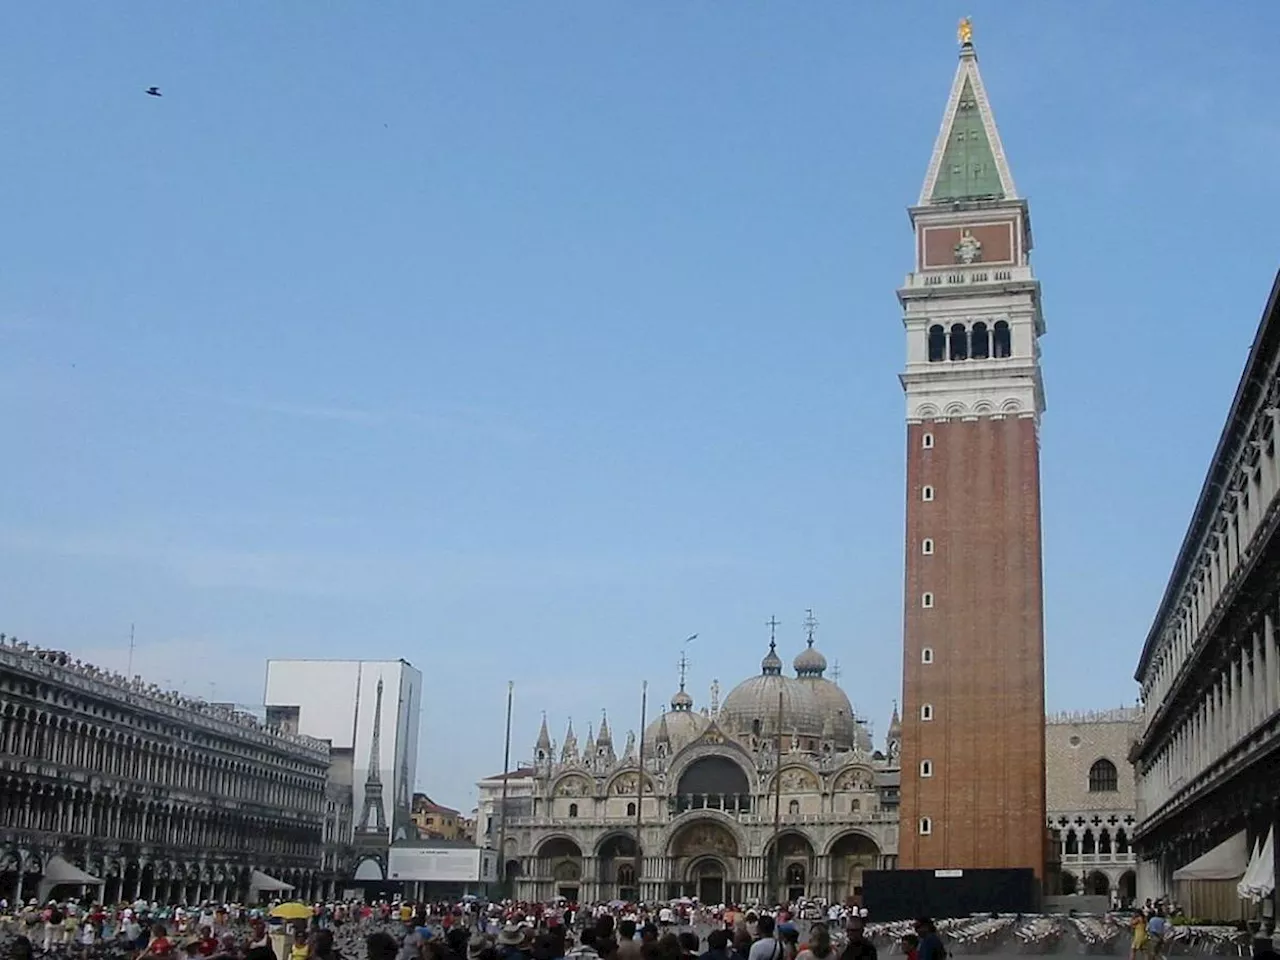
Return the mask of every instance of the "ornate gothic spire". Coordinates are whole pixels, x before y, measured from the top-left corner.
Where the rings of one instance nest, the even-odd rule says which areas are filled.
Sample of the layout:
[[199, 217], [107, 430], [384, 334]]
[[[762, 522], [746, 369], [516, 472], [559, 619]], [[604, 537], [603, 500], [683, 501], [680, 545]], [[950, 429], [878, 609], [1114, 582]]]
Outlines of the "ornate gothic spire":
[[539, 760], [551, 758], [552, 746], [548, 728], [545, 710], [542, 715], [541, 727], [535, 747], [535, 754]]
[[577, 760], [579, 755], [578, 750], [577, 739], [573, 729], [572, 718], [569, 719], [561, 754], [561, 762], [568, 762]]
[[665, 712], [660, 718], [658, 731], [655, 740], [655, 748], [660, 745], [666, 746], [668, 753], [671, 746], [671, 740]]
[[597, 747], [608, 745], [612, 744], [611, 734], [608, 726], [607, 715], [607, 711], [602, 711], [602, 720], [599, 732], [596, 736], [596, 743]]

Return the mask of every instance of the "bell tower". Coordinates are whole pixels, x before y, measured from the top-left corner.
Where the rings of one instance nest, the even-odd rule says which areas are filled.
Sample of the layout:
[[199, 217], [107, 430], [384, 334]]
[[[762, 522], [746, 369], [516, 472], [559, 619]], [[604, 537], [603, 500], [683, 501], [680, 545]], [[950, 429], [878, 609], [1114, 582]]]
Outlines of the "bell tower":
[[907, 450], [903, 715], [901, 719], [902, 788], [899, 866], [911, 869], [1031, 868], [1043, 878], [1045, 859], [1044, 669], [1038, 428], [1044, 406], [1038, 340], [1044, 332], [1039, 287], [1029, 260], [1032, 243], [1028, 204], [1016, 189], [978, 66], [969, 22], [963, 21], [958, 65], [919, 201], [909, 209], [915, 233], [915, 265], [898, 294], [904, 313], [908, 360], [901, 378], [906, 400]]

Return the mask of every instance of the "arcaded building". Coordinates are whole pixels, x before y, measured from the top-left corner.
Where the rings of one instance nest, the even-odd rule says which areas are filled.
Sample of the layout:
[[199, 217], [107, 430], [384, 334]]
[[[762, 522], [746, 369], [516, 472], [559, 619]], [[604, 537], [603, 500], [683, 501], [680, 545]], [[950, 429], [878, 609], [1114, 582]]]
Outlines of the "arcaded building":
[[906, 396], [907, 480], [900, 864], [906, 869], [1030, 868], [1043, 877], [1048, 838], [1045, 829], [1044, 680], [1039, 425], [1044, 406], [1039, 340], [1044, 331], [1039, 283], [1031, 266], [1032, 236], [1028, 203], [1015, 186], [966, 23], [962, 28], [959, 63], [920, 197], [910, 213], [914, 229], [915, 265], [898, 294], [904, 313], [907, 361], [901, 380]]
[[1145, 642], [1135, 674], [1146, 710], [1132, 758], [1137, 769], [1139, 896], [1175, 895], [1175, 872], [1220, 847], [1219, 872], [1253, 870], [1275, 916], [1276, 834], [1280, 825], [1280, 513], [1280, 455], [1277, 450], [1277, 419], [1280, 414], [1280, 277], [1276, 277], [1169, 580]]
[[898, 729], [896, 718], [879, 750], [844, 690], [825, 676], [827, 663], [810, 638], [787, 674], [772, 642], [757, 674], [739, 684], [722, 700], [700, 708], [681, 683], [666, 709], [645, 728], [642, 745], [632, 736], [616, 745], [607, 718], [580, 743], [571, 722], [560, 745], [552, 742], [545, 718], [535, 746], [533, 768], [519, 771], [522, 785], [528, 785], [527, 814], [489, 823], [488, 842], [497, 847], [505, 827], [505, 869], [517, 899], [545, 900], [558, 895], [589, 902], [614, 899], [655, 901], [688, 894], [709, 903], [778, 900], [802, 895], [858, 900], [864, 870], [894, 866], [897, 851]]
[[322, 857], [324, 805], [329, 753], [326, 743], [272, 729], [233, 707], [207, 703], [93, 667], [62, 653], [7, 641], [0, 634], [0, 897], [12, 902], [95, 889], [101, 903], [142, 898], [163, 902], [254, 901], [264, 894], [276, 895], [285, 882], [303, 899], [333, 893], [341, 877], [325, 872]]

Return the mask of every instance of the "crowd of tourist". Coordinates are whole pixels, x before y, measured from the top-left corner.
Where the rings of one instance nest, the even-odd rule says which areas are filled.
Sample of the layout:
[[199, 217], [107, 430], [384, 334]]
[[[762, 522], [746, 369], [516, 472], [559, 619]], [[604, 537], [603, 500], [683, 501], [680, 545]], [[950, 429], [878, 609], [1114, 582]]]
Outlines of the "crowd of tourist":
[[[250, 908], [232, 904], [169, 906], [141, 901], [108, 907], [69, 900], [9, 905], [0, 899], [0, 957], [70, 960], [454, 960], [760, 960], [859, 960], [874, 960], [876, 948], [865, 935], [865, 920], [857, 910], [811, 902], [755, 912], [724, 905], [710, 907], [686, 901], [652, 905], [615, 903], [583, 906], [562, 901], [548, 904], [517, 902], [485, 903], [472, 899], [450, 904], [356, 902]], [[943, 960], [924, 952], [918, 960]]]
[[1091, 918], [1003, 915], [871, 923], [864, 910], [812, 899], [770, 909], [701, 904], [688, 899], [659, 904], [483, 901], [468, 897], [459, 903], [351, 902], [306, 905], [295, 903], [258, 907], [208, 903], [186, 908], [139, 901], [107, 907], [70, 900], [10, 905], [0, 899], [0, 958], [19, 960], [467, 960], [876, 960], [878, 952], [902, 954], [909, 960], [946, 960], [952, 954], [1071, 952], [1129, 954], [1133, 960], [1158, 960], [1178, 944], [1196, 952], [1219, 953], [1240, 941], [1237, 929], [1173, 926], [1167, 905], [1149, 904], [1130, 918], [1119, 914]]

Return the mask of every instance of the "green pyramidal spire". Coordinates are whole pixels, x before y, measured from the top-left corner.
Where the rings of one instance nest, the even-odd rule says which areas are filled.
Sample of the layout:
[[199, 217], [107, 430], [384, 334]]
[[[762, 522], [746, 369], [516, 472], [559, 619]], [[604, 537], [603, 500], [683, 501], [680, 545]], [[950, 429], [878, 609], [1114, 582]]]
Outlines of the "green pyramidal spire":
[[920, 203], [946, 203], [984, 199], [1011, 199], [1017, 196], [978, 69], [977, 58], [971, 43], [966, 43], [961, 50], [960, 60]]
[[939, 174], [930, 198], [932, 202], [985, 198], [1003, 198], [1005, 195], [996, 166], [994, 154], [988, 140], [971, 81], [967, 77], [951, 124]]

